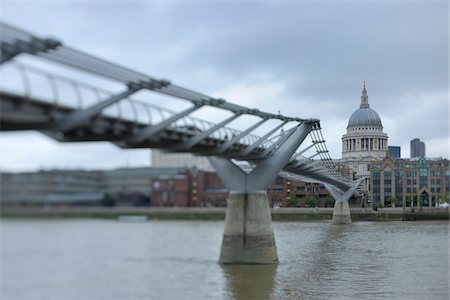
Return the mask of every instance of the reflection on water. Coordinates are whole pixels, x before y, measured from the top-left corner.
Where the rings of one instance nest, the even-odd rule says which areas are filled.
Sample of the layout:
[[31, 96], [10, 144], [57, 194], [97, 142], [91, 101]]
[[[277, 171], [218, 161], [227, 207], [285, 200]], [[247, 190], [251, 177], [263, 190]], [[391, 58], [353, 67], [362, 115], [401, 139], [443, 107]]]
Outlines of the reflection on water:
[[263, 299], [271, 299], [274, 283], [274, 279], [277, 265], [220, 265], [224, 273], [227, 285], [228, 295], [231, 299]]
[[126, 223], [108, 220], [1, 220], [0, 225], [1, 235], [0, 296], [2, 300], [17, 300], [140, 299], [315, 299], [444, 299], [449, 300], [449, 228], [447, 222], [361, 222], [348, 225], [335, 226], [328, 222], [274, 222], [274, 229], [280, 263], [276, 265], [220, 265], [218, 261], [224, 222], [153, 221], [142, 223]]

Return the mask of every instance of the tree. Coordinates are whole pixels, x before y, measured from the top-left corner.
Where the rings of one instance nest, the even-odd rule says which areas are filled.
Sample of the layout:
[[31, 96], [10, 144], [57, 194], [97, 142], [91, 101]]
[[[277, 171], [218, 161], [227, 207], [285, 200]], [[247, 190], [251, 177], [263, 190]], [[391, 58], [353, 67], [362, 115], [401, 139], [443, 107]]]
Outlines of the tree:
[[406, 200], [407, 206], [411, 206], [412, 198], [412, 196], [408, 197], [406, 197]]
[[327, 207], [330, 206], [330, 207], [333, 206], [334, 202], [334, 198], [330, 195], [327, 195], [326, 200], [325, 198], [325, 203]]
[[316, 199], [314, 197], [308, 196], [304, 198], [305, 204], [308, 207], [314, 207], [316, 204]]
[[389, 202], [391, 203], [391, 207], [395, 207], [397, 200], [398, 199], [394, 196], [390, 196], [388, 199], [388, 203]]
[[101, 203], [102, 206], [111, 207], [116, 205], [115, 200], [111, 195], [110, 193], [104, 193]]
[[298, 202], [297, 199], [296, 195], [294, 191], [291, 191], [288, 195], [288, 205], [291, 206], [296, 206]]

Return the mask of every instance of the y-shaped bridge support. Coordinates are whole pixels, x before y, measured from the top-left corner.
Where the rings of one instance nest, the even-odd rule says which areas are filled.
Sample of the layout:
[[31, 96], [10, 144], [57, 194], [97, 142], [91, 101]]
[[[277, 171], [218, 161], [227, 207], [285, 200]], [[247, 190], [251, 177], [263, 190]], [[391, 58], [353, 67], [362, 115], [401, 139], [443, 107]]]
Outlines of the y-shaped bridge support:
[[325, 184], [325, 186], [335, 200], [335, 204], [333, 213], [332, 222], [334, 224], [351, 224], [351, 217], [348, 200], [349, 200], [361, 182], [361, 180], [359, 180], [349, 189], [345, 193], [339, 190], [330, 185]]
[[230, 264], [234, 263], [249, 264], [266, 264], [277, 263], [278, 259], [271, 219], [271, 214], [266, 189], [287, 163], [292, 155], [309, 133], [312, 127], [311, 123], [303, 123], [290, 133], [289, 138], [284, 141], [273, 154], [263, 160], [248, 174], [227, 159], [210, 156], [209, 160], [230, 191], [226, 216], [220, 259], [220, 263]]

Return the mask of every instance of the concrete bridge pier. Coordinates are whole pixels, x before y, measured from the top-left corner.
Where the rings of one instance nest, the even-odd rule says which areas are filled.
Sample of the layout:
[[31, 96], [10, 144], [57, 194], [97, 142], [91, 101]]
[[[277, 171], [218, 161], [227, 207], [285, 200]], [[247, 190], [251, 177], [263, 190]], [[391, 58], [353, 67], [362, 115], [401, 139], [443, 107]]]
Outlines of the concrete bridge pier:
[[245, 193], [239, 192], [230, 192], [227, 209], [221, 250], [219, 262], [226, 264], [234, 263], [251, 264], [270, 264], [277, 263], [278, 259], [272, 224], [271, 213], [266, 190]]
[[350, 224], [352, 223], [348, 200], [344, 200], [346, 201], [336, 201], [335, 204], [333, 212], [332, 221], [333, 224]]
[[330, 185], [325, 184], [325, 186], [335, 200], [335, 204], [333, 212], [332, 221], [333, 224], [352, 224], [350, 210], [348, 201], [356, 190], [363, 179], [359, 179], [361, 180], [356, 181], [354, 185], [345, 192], [339, 190]]

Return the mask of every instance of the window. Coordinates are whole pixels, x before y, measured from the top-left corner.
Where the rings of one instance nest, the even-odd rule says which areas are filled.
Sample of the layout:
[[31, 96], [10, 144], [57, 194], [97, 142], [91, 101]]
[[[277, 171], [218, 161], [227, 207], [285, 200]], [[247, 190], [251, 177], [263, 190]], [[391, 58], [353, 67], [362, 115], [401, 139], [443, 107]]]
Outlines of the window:
[[398, 198], [401, 198], [403, 195], [403, 172], [401, 171], [397, 171], [396, 178], [395, 193]]

